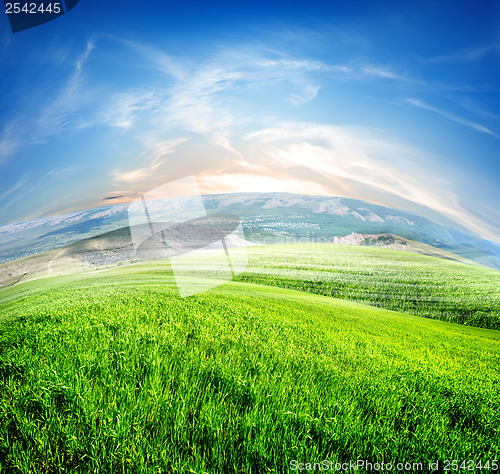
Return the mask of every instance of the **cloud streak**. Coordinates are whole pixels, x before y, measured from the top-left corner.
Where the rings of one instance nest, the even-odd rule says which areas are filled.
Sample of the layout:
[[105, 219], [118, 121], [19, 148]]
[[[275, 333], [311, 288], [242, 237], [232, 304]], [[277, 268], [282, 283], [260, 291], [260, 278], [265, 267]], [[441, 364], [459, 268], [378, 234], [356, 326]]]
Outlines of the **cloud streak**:
[[95, 42], [89, 39], [85, 49], [75, 61], [73, 73], [62, 87], [62, 92], [47, 105], [43, 108], [41, 113], [35, 123], [35, 130], [32, 140], [36, 141], [45, 139], [46, 137], [60, 133], [62, 130], [76, 126], [85, 126], [89, 124], [73, 121], [71, 115], [79, 109], [82, 104], [81, 90], [83, 83], [83, 68], [95, 47]]
[[425, 208], [431, 209], [466, 227], [476, 233], [492, 240], [498, 240], [498, 228], [489, 225], [459, 204], [459, 198], [453, 187], [453, 171], [431, 172], [433, 158], [419, 150], [380, 138], [370, 130], [328, 126], [311, 123], [285, 123], [277, 127], [270, 128], [246, 135], [246, 140], [260, 146], [264, 154], [258, 162], [267, 169], [261, 175], [272, 175], [286, 179], [302, 182], [302, 186], [293, 185], [288, 192], [305, 192], [308, 187], [306, 170], [325, 179], [319, 180], [315, 175], [312, 183], [316, 190], [323, 188], [322, 194], [334, 194], [374, 201], [372, 191], [382, 192], [380, 204], [391, 207], [394, 202], [393, 196], [399, 197], [401, 202], [408, 201]]
[[[72, 119], [72, 116], [82, 104], [82, 98], [80, 94], [83, 83], [83, 68], [95, 46], [94, 41], [89, 40], [85, 49], [76, 60], [73, 65], [73, 72], [61, 87], [55, 88], [63, 90], [57, 95], [44, 96], [45, 104], [30, 104], [29, 110], [21, 106], [8, 124], [4, 126], [0, 140], [0, 163], [4, 162], [22, 147], [29, 145], [45, 142], [48, 137], [58, 134], [68, 128], [86, 125], [83, 123], [79, 123]], [[33, 118], [32, 107], [41, 111]], [[26, 116], [34, 119], [26, 121]]]
[[159, 106], [158, 94], [151, 90], [140, 90], [141, 89], [121, 92], [113, 94], [99, 115], [98, 122], [115, 128], [126, 130], [132, 128], [137, 118], [140, 113], [155, 110]]
[[28, 175], [25, 175], [20, 179], [12, 186], [7, 190], [0, 194], [0, 201], [2, 201], [8, 197], [11, 196], [22, 188], [26, 185], [29, 179]]
[[477, 123], [440, 109], [427, 104], [417, 99], [409, 98], [405, 100], [410, 104], [416, 107], [431, 111], [448, 119], [466, 127], [472, 130], [489, 135], [495, 138], [500, 138], [498, 135], [488, 128], [482, 125]]
[[495, 43], [491, 44], [477, 47], [464, 49], [447, 54], [427, 59], [428, 62], [432, 63], [455, 62], [467, 62], [467, 63], [479, 61], [489, 54], [496, 53], [500, 52], [500, 43]]
[[401, 79], [401, 77], [396, 74], [388, 68], [381, 67], [375, 66], [362, 66], [361, 71], [365, 74], [371, 76], [375, 76], [380, 78], [389, 79]]
[[164, 157], [175, 152], [175, 147], [186, 141], [186, 139], [178, 139], [176, 140], [168, 141], [155, 144], [154, 147], [155, 148], [152, 161], [149, 166], [127, 171], [114, 171], [112, 174], [114, 181], [120, 183], [127, 183], [132, 184], [149, 179], [155, 175], [159, 169], [165, 162]]

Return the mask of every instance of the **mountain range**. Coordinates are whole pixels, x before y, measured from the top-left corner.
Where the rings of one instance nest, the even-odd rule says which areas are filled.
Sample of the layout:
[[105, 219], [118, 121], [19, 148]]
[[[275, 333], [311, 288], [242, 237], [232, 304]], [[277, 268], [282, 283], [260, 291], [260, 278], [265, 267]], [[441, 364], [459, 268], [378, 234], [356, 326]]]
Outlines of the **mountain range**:
[[[246, 240], [256, 243], [269, 243], [293, 241], [313, 241], [334, 242], [335, 237], [343, 238], [353, 233], [369, 235], [390, 234], [431, 246], [486, 266], [500, 270], [500, 245], [480, 238], [470, 233], [447, 226], [410, 212], [381, 206], [363, 201], [346, 198], [302, 195], [287, 193], [237, 193], [201, 196], [207, 213], [226, 213], [237, 216], [243, 227]], [[112, 231], [129, 227], [129, 204], [120, 204], [6, 225], [0, 228], [0, 263], [58, 248]], [[180, 222], [188, 220], [190, 211], [199, 204], [200, 196], [194, 196], [151, 201], [147, 204], [152, 217], [161, 215], [163, 219]], [[370, 239], [364, 243], [370, 246]]]

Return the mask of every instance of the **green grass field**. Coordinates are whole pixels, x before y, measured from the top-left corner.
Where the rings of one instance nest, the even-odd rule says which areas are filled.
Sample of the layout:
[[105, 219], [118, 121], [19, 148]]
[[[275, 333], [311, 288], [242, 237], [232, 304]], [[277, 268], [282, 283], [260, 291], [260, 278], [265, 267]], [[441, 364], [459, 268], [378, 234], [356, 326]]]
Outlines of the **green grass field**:
[[[359, 273], [370, 268], [377, 280], [358, 279], [358, 293], [367, 294], [367, 281], [377, 281], [381, 289], [385, 267], [386, 287], [376, 294], [392, 295], [412, 279], [433, 290], [429, 297], [418, 300], [421, 308], [429, 301], [427, 317], [438, 318], [434, 300], [444, 301], [453, 313], [468, 300], [473, 314], [491, 307], [488, 322], [498, 314], [498, 272], [406, 253], [361, 248], [356, 259], [340, 246], [332, 253], [315, 254], [311, 246], [252, 248], [248, 272], [236, 281], [190, 298], [179, 298], [170, 269], [163, 261], [25, 282], [0, 291], [0, 472], [30, 473], [51, 472], [133, 473], [138, 472], [247, 473], [290, 472], [291, 461], [309, 462], [357, 460], [424, 462], [448, 459], [486, 461], [500, 458], [500, 331], [461, 325], [346, 301], [348, 291], [332, 295], [332, 283], [341, 265]], [[279, 287], [292, 285], [294, 281], [300, 291]], [[317, 278], [302, 278], [305, 271]]]
[[500, 272], [486, 268], [419, 254], [382, 248], [344, 245], [316, 244], [294, 244], [275, 246], [250, 248], [249, 269], [236, 280], [288, 288], [365, 303], [375, 306], [431, 318], [486, 328], [500, 329]]

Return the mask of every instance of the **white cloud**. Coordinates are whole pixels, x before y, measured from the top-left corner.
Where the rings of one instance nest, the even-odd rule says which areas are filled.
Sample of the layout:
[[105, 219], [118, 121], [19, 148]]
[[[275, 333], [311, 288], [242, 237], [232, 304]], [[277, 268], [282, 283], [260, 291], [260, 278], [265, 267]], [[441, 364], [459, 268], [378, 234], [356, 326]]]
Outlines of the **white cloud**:
[[150, 177], [154, 175], [154, 174], [163, 163], [164, 165], [164, 161], [156, 158], [151, 164], [150, 166], [130, 171], [124, 172], [118, 172], [113, 173], [114, 178], [116, 181], [123, 182], [133, 183]]
[[[346, 66], [325, 64], [319, 61], [285, 56], [273, 51], [271, 60], [268, 52], [221, 51], [208, 60], [197, 63], [169, 55], [154, 47], [134, 42], [113, 38], [117, 43], [138, 54], [133, 61], [145, 71], [155, 70], [165, 75], [165, 82], [163, 86], [156, 80], [147, 87], [110, 92], [102, 82], [96, 89], [85, 77], [84, 70], [96, 46], [95, 40], [89, 40], [85, 49], [74, 62], [73, 72], [63, 85], [59, 94], [48, 98], [45, 105], [37, 106], [41, 112], [26, 126], [25, 120], [12, 121], [10, 133], [4, 133], [0, 141], [0, 159], [12, 154], [22, 145], [45, 142], [47, 138], [65, 130], [105, 125], [126, 131], [133, 134], [138, 121], [149, 124], [150, 128], [164, 131], [175, 129], [187, 131], [211, 138], [212, 142], [238, 155], [229, 139], [236, 122], [244, 120], [240, 117], [235, 117], [223, 99], [224, 94], [236, 89], [251, 92], [260, 89], [280, 87], [293, 105], [298, 106], [315, 99], [320, 91], [320, 86], [308, 74], [329, 73], [345, 74], [351, 70]], [[243, 101], [249, 99], [241, 95]]]
[[[258, 143], [264, 155], [257, 161], [267, 167], [267, 175], [287, 179], [294, 178], [304, 183], [308, 182], [308, 171], [324, 178], [324, 182], [332, 184], [325, 187], [325, 194], [331, 194], [333, 190], [343, 191], [339, 185], [343, 182], [348, 184], [352, 188], [347, 190], [349, 197], [369, 200], [370, 190], [376, 190], [384, 193], [386, 200], [378, 203], [391, 207], [395, 196], [437, 212], [481, 235], [492, 240], [498, 240], [498, 229], [489, 225], [460, 205], [458, 195], [453, 186], [453, 170], [437, 170], [433, 164], [433, 159], [420, 150], [411, 148], [376, 136], [371, 130], [359, 128], [338, 127], [309, 123], [284, 123], [277, 127], [264, 129], [246, 136], [246, 141], [253, 144]], [[293, 192], [305, 192], [304, 186], [299, 187], [295, 183], [292, 187], [279, 190]], [[321, 180], [315, 179], [316, 191]], [[252, 164], [256, 161], [252, 156]]]
[[35, 122], [33, 136], [32, 138], [34, 142], [41, 140], [48, 136], [56, 134], [67, 128], [78, 126], [82, 127], [90, 124], [72, 121], [70, 117], [82, 104], [82, 95], [81, 90], [83, 83], [83, 67], [88, 60], [95, 46], [94, 40], [89, 40], [84, 51], [75, 61], [73, 73], [62, 87], [62, 92], [48, 103], [42, 110]]
[[129, 91], [115, 93], [110, 99], [100, 114], [100, 121], [109, 126], [124, 129], [130, 129], [134, 124], [138, 114], [145, 111], [157, 109], [159, 103], [157, 94], [151, 90], [133, 90]]
[[9, 156], [14, 153], [16, 149], [20, 146], [19, 140], [15, 136], [14, 130], [15, 128], [12, 123], [4, 127], [0, 141], [0, 164]]
[[220, 132], [232, 124], [233, 118], [230, 112], [218, 104], [217, 95], [223, 91], [230, 89], [233, 83], [241, 77], [239, 73], [221, 68], [208, 66], [194, 72], [190, 77], [174, 86], [170, 92], [169, 97], [165, 102], [163, 112], [178, 126], [190, 131], [204, 135], [209, 135], [214, 132]]
[[469, 48], [453, 52], [446, 55], [439, 56], [431, 58], [426, 61], [436, 63], [449, 62], [475, 62], [483, 59], [486, 55], [500, 51], [500, 43], [495, 43], [486, 45], [473, 48]]
[[360, 68], [362, 72], [367, 75], [390, 79], [399, 79], [401, 78], [388, 68], [376, 66], [364, 66]]
[[488, 128], [482, 125], [472, 121], [427, 104], [417, 99], [412, 98], [408, 98], [407, 101], [410, 104], [423, 109], [428, 110], [445, 117], [470, 129], [478, 132], [487, 134], [495, 138], [500, 138], [498, 135]]
[[24, 107], [19, 107], [19, 111], [13, 116], [8, 124], [4, 126], [0, 140], [0, 164], [11, 156], [23, 146], [44, 142], [48, 136], [57, 134], [63, 130], [72, 127], [89, 125], [82, 122], [71, 121], [71, 117], [82, 104], [81, 90], [83, 83], [83, 67], [88, 60], [95, 45], [93, 41], [89, 40], [84, 51], [76, 60], [73, 65], [73, 72], [61, 87], [61, 92], [54, 96], [48, 95], [43, 98], [46, 104], [31, 104], [31, 107], [41, 111], [34, 118], [30, 107], [28, 112]]
[[302, 105], [316, 98], [320, 90], [320, 86], [310, 85], [306, 85], [303, 89], [301, 94], [291, 94], [290, 100], [294, 106]]
[[155, 176], [160, 168], [165, 162], [164, 157], [175, 152], [177, 150], [174, 148], [187, 140], [183, 138], [181, 139], [172, 140], [156, 143], [152, 145], [153, 151], [153, 157], [150, 165], [145, 167], [129, 171], [116, 171], [111, 174], [116, 182], [137, 183], [146, 180]]
[[4, 200], [7, 196], [9, 199], [4, 203], [0, 209], [0, 212], [4, 212], [5, 210], [9, 208], [17, 202], [21, 201], [26, 198], [33, 199], [37, 196], [34, 191], [38, 191], [43, 186], [39, 181], [30, 187], [27, 186], [29, 181], [28, 176], [23, 176], [17, 183], [4, 193], [0, 197], [0, 201]]
[[59, 168], [55, 168], [45, 173], [41, 178], [41, 180], [45, 179], [46, 178], [55, 178], [59, 179], [63, 178], [65, 179], [75, 175], [81, 168], [82, 167], [70, 166], [72, 167]]
[[22, 177], [13, 185], [7, 190], [0, 194], [0, 201], [1, 201], [17, 192], [27, 184], [28, 180], [29, 179], [27, 175], [25, 175]]
[[307, 181], [302, 179], [284, 178], [246, 173], [231, 173], [213, 174], [209, 173], [202, 173], [198, 178], [201, 192], [205, 194], [231, 193], [246, 192], [278, 192], [290, 192], [300, 194], [329, 195], [328, 189], [318, 183]]
[[322, 71], [339, 70], [339, 68], [343, 68], [348, 69], [344, 66], [330, 66], [319, 61], [309, 60], [284, 59], [276, 60], [268, 60], [270, 59], [257, 62], [257, 66], [265, 68], [275, 68], [291, 70], [310, 71]]
[[143, 57], [152, 62], [158, 70], [167, 75], [182, 81], [188, 73], [187, 68], [181, 65], [181, 63], [162, 51], [151, 46], [136, 42], [124, 40], [118, 40], [127, 47], [136, 51]]

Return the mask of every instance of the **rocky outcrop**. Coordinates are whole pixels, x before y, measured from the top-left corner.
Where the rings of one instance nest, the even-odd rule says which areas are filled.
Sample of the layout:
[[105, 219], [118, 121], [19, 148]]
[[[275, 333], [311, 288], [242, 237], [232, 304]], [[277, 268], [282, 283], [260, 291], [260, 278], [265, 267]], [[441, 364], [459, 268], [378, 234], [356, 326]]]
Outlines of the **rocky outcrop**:
[[354, 232], [346, 236], [335, 236], [331, 242], [335, 244], [354, 245], [361, 245], [382, 247], [389, 248], [394, 248], [408, 245], [406, 240], [389, 233], [379, 234], [360, 234]]

